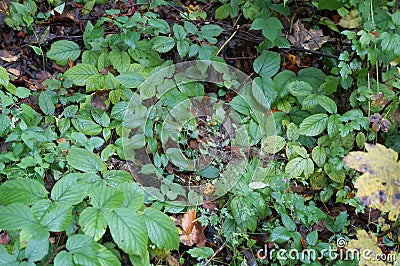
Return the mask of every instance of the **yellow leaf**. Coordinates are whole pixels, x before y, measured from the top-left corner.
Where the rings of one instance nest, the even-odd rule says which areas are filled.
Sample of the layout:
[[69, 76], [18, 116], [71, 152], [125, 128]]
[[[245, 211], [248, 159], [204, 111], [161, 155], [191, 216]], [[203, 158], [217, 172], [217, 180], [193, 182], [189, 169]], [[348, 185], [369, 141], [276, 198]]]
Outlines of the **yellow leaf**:
[[353, 28], [357, 28], [361, 19], [362, 18], [358, 16], [358, 11], [356, 10], [352, 10], [352, 11], [340, 19], [340, 20], [338, 24], [344, 28], [352, 29]]
[[368, 152], [350, 152], [350, 154], [344, 158], [344, 163], [351, 168], [363, 173], [356, 181], [355, 186], [358, 190], [357, 195], [366, 206], [379, 208], [383, 212], [390, 212], [389, 217], [392, 221], [395, 221], [400, 213], [400, 162], [397, 162], [398, 158], [398, 154], [394, 150], [386, 148], [386, 147], [380, 144], [375, 145], [367, 143], [365, 147]]

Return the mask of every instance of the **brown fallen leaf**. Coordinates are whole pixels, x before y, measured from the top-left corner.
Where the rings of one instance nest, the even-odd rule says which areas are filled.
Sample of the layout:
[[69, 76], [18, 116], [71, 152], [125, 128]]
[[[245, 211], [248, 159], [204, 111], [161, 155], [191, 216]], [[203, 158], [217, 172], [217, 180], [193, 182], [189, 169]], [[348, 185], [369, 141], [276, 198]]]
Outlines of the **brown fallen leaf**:
[[8, 233], [7, 231], [4, 231], [0, 233], [0, 244], [5, 245], [9, 244], [9, 243], [11, 239], [11, 238]]
[[107, 109], [105, 102], [105, 101], [108, 97], [110, 90], [99, 90], [101, 91], [97, 91], [93, 94], [91, 103], [92, 105], [93, 106], [100, 109], [105, 110]]
[[7, 68], [7, 71], [17, 77], [19, 77], [21, 74], [20, 70], [12, 68]]
[[12, 52], [7, 50], [0, 50], [0, 59], [1, 59], [7, 62], [14, 62], [18, 60], [19, 58], [18, 56], [14, 56], [16, 55]]
[[339, 23], [338, 24], [344, 28], [351, 29], [357, 28], [362, 18], [359, 15], [357, 10], [352, 10], [352, 11], [340, 19]]
[[195, 209], [190, 209], [184, 214], [181, 220], [181, 226], [186, 235], [189, 235], [192, 231], [196, 221], [196, 213]]
[[294, 23], [293, 27], [293, 31], [292, 35], [289, 35], [288, 38], [292, 45], [299, 48], [304, 48], [310, 50], [317, 50], [321, 48], [321, 46], [329, 40], [329, 36], [323, 36], [323, 34], [322, 30], [305, 29], [304, 25], [302, 24], [300, 20], [298, 20]]
[[190, 234], [185, 234], [184, 230], [180, 236], [180, 242], [185, 245], [188, 246], [193, 246], [194, 244], [198, 247], [206, 246], [205, 245], [207, 239], [204, 234], [204, 230], [205, 228], [198, 222], [196, 222]]

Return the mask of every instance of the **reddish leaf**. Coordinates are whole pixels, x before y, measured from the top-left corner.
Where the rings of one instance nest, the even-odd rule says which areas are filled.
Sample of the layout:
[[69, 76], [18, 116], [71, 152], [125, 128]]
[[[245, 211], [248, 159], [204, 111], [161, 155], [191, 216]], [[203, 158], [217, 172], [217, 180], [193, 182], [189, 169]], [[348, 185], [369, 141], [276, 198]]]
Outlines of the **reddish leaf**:
[[7, 245], [10, 241], [11, 239], [7, 232], [8, 231], [4, 231], [0, 233], [0, 244], [5, 245]]
[[91, 100], [92, 106], [99, 108], [103, 110], [105, 110], [107, 109], [105, 103], [105, 101], [108, 97], [110, 91], [108, 90], [100, 90], [93, 94], [92, 101]]

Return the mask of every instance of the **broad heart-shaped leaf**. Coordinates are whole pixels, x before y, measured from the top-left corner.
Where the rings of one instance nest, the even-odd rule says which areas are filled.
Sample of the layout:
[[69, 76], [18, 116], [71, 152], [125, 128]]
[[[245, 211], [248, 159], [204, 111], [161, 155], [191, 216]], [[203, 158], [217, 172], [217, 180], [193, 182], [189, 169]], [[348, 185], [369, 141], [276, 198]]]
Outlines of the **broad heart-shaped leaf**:
[[38, 102], [39, 106], [42, 111], [45, 115], [53, 115], [55, 111], [55, 107], [50, 96], [45, 92], [43, 92], [39, 95]]
[[368, 152], [352, 152], [343, 159], [344, 163], [349, 167], [363, 173], [356, 181], [355, 186], [358, 190], [357, 195], [364, 203], [366, 205], [379, 208], [382, 212], [390, 212], [389, 218], [393, 221], [395, 221], [400, 213], [400, 162], [398, 162], [398, 155], [395, 151], [380, 144], [375, 145], [371, 144], [366, 144], [365, 147]]
[[73, 81], [75, 85], [82, 86], [86, 84], [87, 79], [91, 76], [99, 73], [95, 66], [89, 64], [85, 64], [79, 63], [66, 71], [63, 75]]
[[328, 121], [328, 116], [327, 114], [323, 114], [319, 113], [321, 114], [315, 114], [309, 117], [305, 118], [299, 127], [299, 133], [303, 135], [310, 136], [315, 136], [321, 133], [326, 129]]
[[20, 242], [21, 248], [25, 246], [25, 254], [27, 258], [31, 261], [37, 261], [42, 259], [49, 251], [49, 245], [50, 247], [49, 238], [49, 232], [46, 227], [39, 224], [33, 223], [35, 224], [30, 224], [23, 227], [20, 234]]
[[14, 203], [0, 209], [0, 228], [3, 230], [15, 230], [23, 228], [23, 227], [36, 222], [31, 210], [29, 207], [20, 203]]
[[146, 224], [142, 216], [138, 216], [135, 212], [130, 209], [126, 208], [118, 208], [111, 212], [108, 217], [108, 223], [110, 230], [112, 236], [115, 242], [122, 250], [128, 254], [134, 254], [139, 255], [143, 254], [147, 252], [147, 247], [148, 237], [147, 232], [145, 229]]
[[68, 64], [68, 60], [70, 59], [74, 61], [78, 58], [81, 52], [78, 44], [75, 43], [71, 41], [65, 40], [59, 40], [61, 41], [57, 41], [52, 44], [50, 49], [47, 53], [46, 55], [49, 59], [54, 60], [55, 60], [58, 65], [64, 66]]
[[109, 212], [110, 211], [98, 209], [93, 207], [88, 207], [82, 211], [79, 217], [79, 224], [82, 228], [83, 232], [87, 235], [91, 237], [96, 241], [97, 241], [104, 235], [107, 225], [107, 216]]
[[79, 203], [87, 196], [87, 192], [88, 186], [84, 182], [78, 181], [79, 176], [75, 174], [69, 174], [59, 179], [56, 183], [52, 189], [51, 194], [51, 198], [56, 202], [70, 205], [74, 205]]
[[175, 45], [175, 40], [171, 37], [162, 36], [158, 36], [154, 38], [153, 39], [153, 49], [161, 53], [165, 53], [171, 50]]
[[129, 88], [136, 88], [141, 84], [142, 84], [144, 80], [143, 76], [135, 72], [126, 72], [117, 76], [116, 78], [124, 87]]
[[144, 214], [146, 224], [149, 238], [159, 249], [165, 249], [174, 250], [178, 249], [180, 241], [178, 231], [172, 220], [165, 214], [160, 211], [150, 207], [145, 209]]
[[110, 61], [114, 68], [116, 68], [120, 73], [124, 72], [129, 68], [130, 64], [130, 58], [129, 54], [125, 51], [121, 51], [117, 49], [113, 49], [109, 54], [109, 57]]
[[255, 59], [253, 66], [255, 72], [261, 76], [266, 77], [271, 77], [277, 73], [280, 67], [280, 57], [278, 53], [270, 51], [266, 50], [268, 51], [263, 51], [261, 55]]
[[297, 177], [301, 175], [301, 173], [304, 173], [304, 176], [307, 177], [311, 175], [314, 171], [314, 164], [310, 158], [306, 158], [298, 157], [293, 159], [288, 162], [285, 169], [285, 173], [292, 177]]
[[39, 201], [32, 206], [32, 210], [36, 218], [43, 226], [47, 227], [49, 231], [56, 232], [60, 232], [65, 230], [70, 223], [72, 218], [72, 206], [56, 202], [52, 202], [47, 199]]
[[67, 163], [72, 167], [75, 169], [85, 172], [93, 172], [104, 171], [106, 170], [106, 166], [100, 158], [100, 157], [89, 151], [85, 149], [79, 148], [73, 148], [69, 150], [69, 154], [67, 156]]
[[17, 202], [28, 205], [32, 204], [42, 199], [47, 198], [48, 193], [42, 184], [37, 181], [32, 179], [20, 178], [4, 182], [0, 187], [0, 205], [7, 205], [13, 203], [17, 203]]

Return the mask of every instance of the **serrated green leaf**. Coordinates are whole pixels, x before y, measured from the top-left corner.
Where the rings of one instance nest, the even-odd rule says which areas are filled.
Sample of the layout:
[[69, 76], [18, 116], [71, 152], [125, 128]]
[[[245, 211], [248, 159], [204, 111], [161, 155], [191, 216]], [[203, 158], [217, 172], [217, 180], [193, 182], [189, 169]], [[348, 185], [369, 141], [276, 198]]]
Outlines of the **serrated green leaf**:
[[90, 237], [86, 235], [82, 234], [75, 234], [67, 238], [68, 239], [66, 245], [66, 247], [69, 251], [74, 252], [81, 249], [81, 250], [86, 248], [88, 250], [93, 250], [95, 246], [95, 244], [94, 240]]
[[126, 72], [130, 65], [130, 58], [129, 54], [125, 51], [121, 51], [117, 49], [113, 49], [109, 54], [109, 59], [114, 68], [116, 68], [120, 73], [125, 72]]
[[32, 179], [18, 178], [18, 179], [7, 181], [3, 183], [0, 187], [0, 195], [2, 195], [0, 198], [0, 205], [7, 205], [13, 203], [17, 203], [17, 202], [28, 205], [32, 204], [42, 199], [47, 198], [48, 193], [42, 184], [37, 181]]
[[255, 59], [253, 66], [255, 72], [261, 76], [266, 77], [271, 77], [277, 73], [280, 67], [280, 57], [278, 53], [270, 51], [264, 51], [260, 56]]
[[215, 24], [206, 24], [201, 27], [201, 32], [203, 32], [207, 35], [205, 36], [211, 36], [213, 37], [218, 36], [223, 32], [223, 28]]
[[121, 206], [127, 208], [131, 209], [135, 211], [140, 209], [144, 202], [144, 193], [143, 189], [139, 187], [137, 183], [131, 182], [126, 182], [118, 187], [119, 192], [120, 191], [124, 193], [124, 198]]
[[335, 102], [330, 98], [326, 96], [322, 95], [317, 95], [317, 99], [318, 103], [322, 107], [328, 112], [332, 114], [337, 113], [337, 106]]
[[262, 148], [262, 151], [269, 154], [273, 154], [277, 153], [283, 149], [286, 144], [286, 140], [283, 137], [279, 136], [269, 136], [263, 140], [261, 150]]
[[266, 19], [266, 18], [261, 17], [253, 20], [250, 30], [262, 30], [263, 35], [269, 40], [272, 42], [274, 42], [276, 38], [280, 35], [281, 31], [283, 28], [282, 24], [278, 18], [274, 17], [270, 17]]
[[34, 223], [36, 224], [30, 224], [23, 227], [20, 234], [20, 242], [21, 248], [25, 246], [25, 256], [32, 262], [40, 260], [49, 252], [49, 245], [50, 247], [49, 238], [49, 231], [44, 226]]
[[286, 85], [292, 95], [297, 97], [302, 96], [307, 96], [311, 94], [312, 92], [312, 88], [310, 84], [306, 82], [295, 80], [297, 81], [293, 81]]
[[231, 8], [229, 4], [225, 4], [219, 7], [215, 10], [215, 19], [219, 19], [218, 20], [227, 18], [229, 16], [230, 10]]
[[74, 174], [69, 174], [59, 179], [56, 183], [52, 189], [51, 194], [51, 198], [56, 202], [57, 202], [69, 205], [75, 205], [81, 202], [87, 195], [87, 186], [81, 182], [77, 181], [79, 176]]
[[31, 210], [29, 207], [20, 203], [13, 203], [0, 209], [0, 228], [3, 230], [17, 230], [36, 222]]
[[102, 127], [89, 118], [81, 115], [77, 115], [75, 118], [71, 119], [73, 126], [79, 131], [87, 135], [91, 136], [95, 136], [99, 134], [102, 130]]
[[326, 149], [320, 146], [316, 146], [318, 147], [314, 147], [311, 154], [312, 156], [312, 158], [317, 165], [317, 166], [322, 167], [324, 164], [326, 160], [327, 156]]
[[50, 96], [47, 93], [43, 92], [39, 95], [38, 102], [39, 106], [42, 111], [45, 115], [53, 115], [55, 111], [55, 107]]
[[326, 114], [315, 114], [311, 116], [306, 118], [305, 118], [299, 127], [299, 133], [303, 135], [310, 136], [315, 136], [321, 133], [326, 129], [328, 122], [328, 115]]
[[82, 228], [83, 232], [87, 235], [91, 237], [96, 241], [98, 241], [104, 234], [106, 230], [107, 224], [107, 218], [108, 212], [107, 210], [103, 210], [93, 207], [88, 207], [82, 211], [79, 217], [79, 224]]
[[150, 239], [159, 249], [163, 249], [174, 250], [178, 249], [180, 241], [178, 231], [172, 220], [165, 214], [160, 211], [150, 207], [146, 208], [144, 212], [145, 222], [147, 226], [148, 235]]
[[126, 72], [116, 76], [116, 78], [124, 87], [129, 88], [135, 88], [139, 87], [139, 85], [143, 83], [144, 79], [143, 76], [135, 72]]
[[70, 59], [74, 62], [80, 55], [81, 51], [78, 44], [75, 43], [71, 41], [65, 40], [59, 40], [61, 41], [57, 41], [52, 44], [50, 49], [47, 53], [46, 55], [49, 59], [54, 60], [55, 60], [58, 65], [64, 66], [68, 64], [68, 60]]
[[0, 114], [0, 137], [4, 136], [8, 131], [10, 128], [10, 121], [9, 117], [5, 114]]
[[108, 171], [103, 174], [103, 178], [109, 186], [114, 187], [116, 187], [123, 183], [127, 182], [132, 181], [132, 176], [129, 172], [122, 170], [111, 170], [109, 171]]
[[73, 81], [75, 85], [82, 86], [84, 86], [89, 77], [91, 77], [91, 76], [99, 73], [95, 66], [89, 64], [85, 64], [79, 63], [66, 71], [63, 75]]
[[315, 230], [311, 232], [306, 236], [306, 240], [308, 244], [313, 246], [317, 244], [318, 240], [318, 232], [319, 231]]
[[292, 177], [297, 177], [301, 175], [304, 171], [304, 175], [307, 177], [313, 173], [314, 169], [314, 165], [311, 159], [309, 158], [304, 158], [298, 157], [293, 159], [288, 162], [285, 168], [285, 173]]
[[171, 37], [162, 36], [158, 36], [154, 38], [153, 39], [153, 49], [161, 53], [165, 53], [171, 50], [175, 45], [175, 40]]
[[198, 259], [198, 260], [207, 259], [214, 255], [214, 251], [212, 248], [206, 247], [197, 247], [195, 248], [191, 248], [188, 252], [191, 256]]
[[275, 242], [279, 244], [284, 243], [290, 240], [291, 235], [290, 231], [287, 228], [280, 226], [274, 228], [271, 234], [270, 241]]
[[65, 230], [71, 221], [72, 217], [72, 206], [56, 202], [52, 202], [48, 201], [42, 201], [37, 204], [41, 207], [34, 206], [36, 213], [40, 208], [42, 209], [40, 215], [38, 218], [40, 222], [43, 226], [47, 227], [49, 231], [56, 232], [60, 232]]
[[134, 212], [130, 209], [126, 208], [118, 208], [109, 214], [108, 219], [108, 223], [110, 230], [112, 236], [115, 242], [122, 250], [128, 254], [135, 254], [140, 255], [147, 252], [147, 234], [146, 230], [143, 230], [146, 225], [143, 217], [139, 216]]
[[85, 149], [79, 148], [71, 148], [67, 157], [67, 161], [69, 165], [75, 169], [85, 172], [94, 172], [103, 171], [106, 169], [106, 165], [103, 162], [98, 156], [91, 152]]
[[112, 210], [117, 208], [120, 207], [123, 201], [123, 193], [118, 191], [114, 188], [108, 187], [103, 187], [101, 188], [93, 189], [90, 193], [91, 198], [91, 202], [94, 207], [100, 209], [108, 209]]
[[73, 261], [73, 255], [70, 253], [64, 250], [60, 252], [56, 255], [56, 256], [54, 260], [54, 265], [72, 266], [76, 266], [75, 265]]

